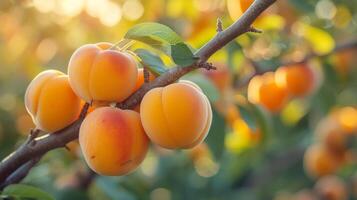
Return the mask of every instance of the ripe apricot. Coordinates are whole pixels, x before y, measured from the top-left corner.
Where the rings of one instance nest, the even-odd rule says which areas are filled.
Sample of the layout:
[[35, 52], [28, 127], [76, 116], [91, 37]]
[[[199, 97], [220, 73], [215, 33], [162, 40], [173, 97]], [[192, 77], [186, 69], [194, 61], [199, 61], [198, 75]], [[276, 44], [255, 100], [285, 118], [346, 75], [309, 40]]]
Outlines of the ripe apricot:
[[315, 185], [315, 189], [317, 193], [322, 199], [329, 200], [344, 200], [348, 199], [348, 194], [346, 184], [339, 177], [332, 175], [328, 176], [326, 176], [319, 179]]
[[69, 125], [78, 118], [81, 108], [81, 99], [75, 94], [70, 86], [68, 79], [68, 76], [61, 72], [56, 70], [46, 70], [37, 75], [28, 86], [25, 95], [25, 105], [27, 110], [37, 127], [43, 131], [52, 132], [59, 130]]
[[310, 175], [314, 177], [319, 177], [330, 174], [334, 173], [339, 167], [340, 165], [341, 159], [331, 152], [324, 146], [319, 144], [317, 144], [310, 146], [306, 151], [304, 157], [304, 165], [305, 169], [308, 173]]
[[171, 149], [186, 148], [191, 148], [202, 142], [208, 133], [212, 119], [212, 114], [211, 107], [207, 98], [199, 88], [193, 83], [186, 81], [182, 82], [174, 83], [165, 87], [156, 88], [149, 91], [144, 97], [141, 103], [140, 112], [142, 123], [146, 133], [153, 142], [163, 147]]
[[346, 150], [349, 137], [349, 135], [341, 129], [341, 127], [337, 120], [332, 116], [328, 116], [326, 117], [320, 121], [315, 131], [318, 140], [324, 144], [328, 149], [336, 153], [344, 153]]
[[[139, 68], [138, 71], [138, 73], [135, 87], [134, 91], [138, 90], [144, 83], [145, 82], [144, 75], [144, 70], [143, 68]], [[149, 82], [153, 81], [155, 78], [154, 73], [153, 75], [150, 71], [149, 74]]]
[[295, 194], [291, 199], [294, 200], [318, 200], [318, 198], [314, 192], [307, 189], [304, 189], [300, 191]]
[[139, 114], [134, 111], [128, 110], [123, 110], [111, 107], [102, 107], [96, 109], [85, 118], [80, 128], [79, 135], [79, 142], [85, 159], [91, 169], [100, 174], [110, 176], [127, 174], [137, 168], [144, 158], [148, 149], [149, 141], [142, 127]]
[[349, 133], [357, 133], [357, 109], [353, 107], [344, 107], [340, 109], [337, 112], [336, 116], [337, 120], [341, 127], [341, 130], [346, 132]]
[[254, 1], [255, 0], [227, 0], [227, 5], [228, 11], [232, 19], [233, 20], [237, 20], [251, 5]]
[[311, 68], [310, 69], [307, 65], [301, 64], [297, 64], [299, 65], [286, 66], [278, 68], [278, 69], [275, 74], [276, 81], [279, 86], [287, 88], [287, 89], [289, 93], [290, 94], [294, 96], [304, 96], [311, 92], [311, 91], [314, 87], [314, 74]]
[[136, 63], [130, 54], [127, 53], [109, 49], [112, 45], [108, 43], [99, 43], [95, 44], [87, 44], [77, 49], [70, 58], [68, 69], [69, 79], [71, 86], [78, 96], [87, 102], [98, 101], [121, 102], [131, 94], [134, 90], [138, 73]]
[[288, 98], [288, 93], [285, 87], [282, 87], [277, 84], [274, 77], [274, 73], [272, 72], [268, 72], [260, 76], [256, 76], [249, 82], [248, 89], [248, 100], [253, 103], [258, 104], [260, 104], [268, 110], [272, 112], [277, 112], [282, 109], [282, 108], [285, 104]]

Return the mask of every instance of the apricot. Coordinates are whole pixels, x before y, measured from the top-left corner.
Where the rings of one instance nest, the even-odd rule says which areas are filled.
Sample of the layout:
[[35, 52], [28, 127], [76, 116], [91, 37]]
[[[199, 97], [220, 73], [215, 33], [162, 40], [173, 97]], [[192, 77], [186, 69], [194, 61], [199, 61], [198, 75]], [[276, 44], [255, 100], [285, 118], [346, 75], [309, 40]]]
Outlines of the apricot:
[[233, 20], [237, 20], [251, 5], [254, 1], [255, 0], [227, 0], [227, 6], [229, 14], [232, 19]]
[[212, 119], [212, 112], [210, 104], [207, 98], [199, 88], [197, 85], [191, 82], [186, 81], [182, 82], [174, 83], [165, 87], [161, 87], [150, 90], [144, 97], [141, 103], [140, 111], [140, 115], [144, 129], [151, 140], [158, 145], [170, 149], [181, 149], [191, 148], [202, 142], [208, 133]]
[[282, 87], [277, 84], [274, 77], [274, 73], [272, 72], [268, 72], [260, 76], [256, 76], [249, 82], [248, 89], [248, 99], [251, 103], [260, 104], [265, 108], [271, 112], [276, 112], [280, 111], [285, 104], [288, 99], [288, 92], [285, 87]]
[[357, 109], [353, 107], [344, 107], [340, 109], [339, 110], [336, 117], [339, 124], [340, 124], [341, 128], [341, 130], [347, 133], [357, 133]]
[[81, 108], [81, 99], [75, 94], [70, 86], [68, 79], [68, 76], [61, 72], [56, 70], [46, 70], [37, 75], [31, 82], [28, 87], [25, 94], [25, 105], [27, 110], [37, 127], [42, 130], [48, 132], [54, 132], [68, 126], [78, 118]]
[[347, 186], [346, 185], [339, 177], [332, 175], [328, 176], [326, 176], [319, 179], [316, 184], [315, 186], [315, 190], [319, 196], [323, 199], [328, 200], [347, 200], [348, 198]]
[[307, 173], [313, 177], [319, 177], [330, 174], [336, 172], [340, 165], [341, 159], [336, 155], [331, 152], [324, 146], [319, 144], [317, 144], [310, 146], [306, 151], [304, 157], [304, 166]]
[[318, 200], [318, 198], [314, 192], [307, 189], [304, 189], [298, 192], [293, 196], [292, 200]]
[[340, 125], [335, 118], [331, 116], [327, 116], [322, 120], [319, 123], [315, 131], [318, 140], [323, 144], [330, 150], [336, 153], [343, 153], [346, 151], [348, 142], [349, 136], [346, 132], [342, 131]]
[[137, 112], [129, 110], [123, 110], [111, 107], [102, 107], [96, 109], [85, 118], [80, 128], [79, 135], [79, 142], [85, 159], [90, 168], [99, 174], [111, 176], [123, 175], [131, 172], [138, 167], [145, 157], [148, 149], [149, 141], [142, 127], [139, 114]]
[[112, 45], [109, 43], [98, 43], [96, 44], [87, 44], [77, 49], [73, 54], [70, 59], [68, 67], [68, 72], [70, 84], [77, 95], [87, 102], [96, 101], [121, 102], [125, 99], [134, 91], [138, 72], [135, 60], [134, 60], [130, 54], [110, 49]]
[[289, 93], [290, 94], [294, 96], [304, 96], [310, 93], [314, 87], [314, 74], [311, 68], [310, 68], [306, 65], [302, 64], [298, 64], [296, 65], [286, 66], [278, 68], [278, 69], [275, 74], [276, 81], [279, 86], [287, 88], [287, 89]]

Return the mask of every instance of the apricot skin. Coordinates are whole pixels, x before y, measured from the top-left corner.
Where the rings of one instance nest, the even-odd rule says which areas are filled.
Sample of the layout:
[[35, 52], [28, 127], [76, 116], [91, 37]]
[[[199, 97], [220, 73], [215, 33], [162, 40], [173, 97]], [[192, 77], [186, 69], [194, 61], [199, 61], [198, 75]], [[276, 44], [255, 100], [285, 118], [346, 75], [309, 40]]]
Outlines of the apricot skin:
[[285, 104], [288, 99], [288, 92], [285, 87], [280, 87], [276, 82], [274, 78], [274, 73], [270, 72], [268, 72], [260, 76], [255, 76], [250, 82], [248, 86], [248, 97], [249, 101], [256, 104], [260, 104], [265, 108], [271, 112], [277, 112], [281, 110]]
[[149, 141], [142, 127], [139, 114], [134, 111], [129, 110], [125, 110], [109, 107], [102, 107], [96, 109], [85, 118], [80, 128], [79, 137], [80, 144], [84, 157], [90, 168], [99, 174], [103, 175], [114, 176], [123, 175], [131, 172], [138, 167], [145, 157], [148, 149]]
[[25, 105], [27, 110], [37, 127], [42, 130], [48, 132], [54, 132], [68, 126], [78, 118], [81, 108], [81, 99], [75, 94], [70, 86], [68, 79], [68, 76], [59, 71], [53, 70], [46, 70], [35, 77], [29, 85], [25, 94]]
[[348, 193], [346, 184], [344, 183], [342, 179], [336, 176], [332, 175], [328, 176], [326, 176], [319, 179], [316, 184], [315, 187], [316, 192], [324, 199], [329, 200], [344, 200], [348, 199]]
[[212, 114], [211, 107], [207, 98], [195, 84], [186, 81], [184, 82], [175, 83], [164, 87], [156, 88], [148, 92], [144, 97], [141, 104], [140, 111], [141, 120], [146, 133], [153, 142], [162, 147], [170, 149], [185, 149], [194, 147], [203, 141], [209, 130], [212, 119]]
[[308, 66], [304, 65], [294, 65], [292, 66], [280, 67], [276, 72], [275, 76], [277, 80], [278, 85], [282, 87], [286, 87], [289, 93], [294, 96], [304, 96], [310, 93], [314, 86], [314, 76], [313, 72]]
[[325, 147], [322, 145], [316, 144], [314, 145], [309, 147], [305, 153], [304, 158], [304, 163], [305, 169], [311, 177], [319, 177], [330, 174], [334, 173], [339, 167], [339, 165], [341, 161], [341, 159], [331, 152]]
[[232, 19], [235, 20], [239, 18], [251, 5], [254, 1], [255, 0], [228, 0], [227, 3], [227, 5], [228, 11]]
[[137, 75], [137, 67], [135, 61], [129, 54], [110, 49], [108, 48], [112, 45], [108, 43], [100, 43], [96, 44], [88, 44], [81, 47], [76, 50], [71, 57], [69, 62], [68, 69], [70, 84], [77, 95], [87, 102], [96, 101], [121, 102], [133, 92], [135, 87]]

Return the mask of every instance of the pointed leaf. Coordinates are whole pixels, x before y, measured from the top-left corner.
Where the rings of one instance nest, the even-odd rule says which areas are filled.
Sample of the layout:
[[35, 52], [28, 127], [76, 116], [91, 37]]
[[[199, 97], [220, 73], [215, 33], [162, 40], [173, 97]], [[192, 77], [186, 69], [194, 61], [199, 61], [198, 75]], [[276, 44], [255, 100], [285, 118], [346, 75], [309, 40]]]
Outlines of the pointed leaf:
[[142, 61], [150, 71], [156, 75], [160, 75], [164, 73], [166, 70], [166, 68], [161, 58], [144, 49], [138, 49], [134, 52], [141, 58]]

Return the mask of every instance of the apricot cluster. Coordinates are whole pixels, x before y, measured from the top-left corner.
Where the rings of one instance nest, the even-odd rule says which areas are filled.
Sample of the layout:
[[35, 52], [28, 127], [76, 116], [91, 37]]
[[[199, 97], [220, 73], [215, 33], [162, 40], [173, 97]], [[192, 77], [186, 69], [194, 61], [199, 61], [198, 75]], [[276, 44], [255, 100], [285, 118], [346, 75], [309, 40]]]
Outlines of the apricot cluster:
[[357, 131], [357, 109], [352, 107], [345, 107], [333, 110], [330, 114], [320, 121], [315, 131], [316, 143], [309, 147], [305, 153], [304, 164], [308, 174], [314, 177], [319, 177], [335, 173], [343, 165], [354, 159], [353, 151], [349, 148], [349, 142], [354, 137], [356, 137]]
[[308, 95], [315, 87], [316, 83], [316, 79], [314, 75], [313, 70], [308, 65], [304, 64], [296, 64], [298, 65], [283, 66], [278, 68], [277, 72], [267, 72], [262, 75], [258, 75], [253, 77], [248, 86], [248, 98], [250, 102], [261, 105], [269, 111], [275, 113], [280, 111], [291, 97], [302, 97]]
[[[91, 169], [99, 174], [112, 176], [117, 175], [123, 175], [131, 172], [138, 167], [145, 157], [149, 147], [150, 140], [159, 146], [171, 149], [188, 149], [199, 145], [205, 138], [210, 128], [212, 117], [211, 107], [208, 99], [200, 88], [192, 82], [183, 80], [166, 86], [150, 90], [144, 97], [140, 105], [132, 110], [125, 110], [111, 106], [115, 103], [124, 101], [144, 84], [144, 70], [137, 67], [137, 63], [131, 54], [118, 50], [110, 43], [86, 44], [76, 50], [71, 57], [68, 66], [68, 75], [55, 70], [47, 70], [35, 77], [28, 87], [25, 96], [26, 107], [38, 129], [54, 133], [68, 126], [79, 118], [80, 112], [85, 102], [91, 105], [80, 127], [79, 134], [79, 144], [85, 160]], [[149, 81], [153, 81], [156, 77], [149, 72]]]
[[279, 199], [305, 200], [317, 200], [321, 199], [328, 200], [345, 200], [349, 199], [349, 191], [346, 182], [341, 178], [337, 176], [333, 175], [329, 175], [321, 178], [317, 180], [313, 188], [309, 189], [304, 188], [297, 192], [293, 194], [287, 194], [286, 193], [284, 197], [281, 196], [281, 197], [277, 195], [274, 199], [278, 200]]

